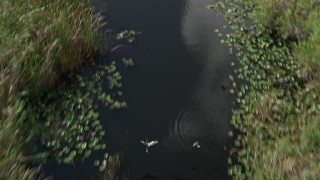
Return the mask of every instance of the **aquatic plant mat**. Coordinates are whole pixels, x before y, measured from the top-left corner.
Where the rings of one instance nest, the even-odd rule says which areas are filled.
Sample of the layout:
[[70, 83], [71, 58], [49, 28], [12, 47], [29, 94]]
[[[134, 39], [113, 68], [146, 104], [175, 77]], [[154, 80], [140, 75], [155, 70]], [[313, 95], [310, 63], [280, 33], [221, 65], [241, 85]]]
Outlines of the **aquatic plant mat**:
[[207, 7], [213, 9], [229, 22], [232, 32], [223, 36], [222, 43], [230, 47], [230, 50], [236, 53], [240, 66], [229, 78], [233, 81], [246, 81], [240, 86], [234, 83], [235, 88], [229, 91], [236, 94], [237, 98], [231, 122], [239, 133], [229, 132], [230, 136], [237, 135], [234, 145], [230, 150], [230, 157], [227, 162], [230, 164], [229, 173], [234, 179], [320, 179], [320, 157], [319, 153], [320, 143], [320, 78], [319, 74], [320, 42], [320, 3], [316, 0], [226, 0]]

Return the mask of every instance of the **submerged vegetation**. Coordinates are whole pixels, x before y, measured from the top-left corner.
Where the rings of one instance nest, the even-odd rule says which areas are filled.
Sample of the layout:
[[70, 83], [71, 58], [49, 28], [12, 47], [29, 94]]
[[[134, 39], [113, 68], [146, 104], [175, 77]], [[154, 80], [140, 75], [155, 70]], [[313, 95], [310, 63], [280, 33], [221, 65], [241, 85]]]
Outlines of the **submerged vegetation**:
[[[31, 0], [27, 1], [19, 0], [2, 0], [0, 4], [0, 120], [0, 179], [34, 179], [39, 177], [40, 165], [48, 156], [52, 156], [62, 163], [71, 163], [77, 160], [84, 160], [94, 151], [105, 149], [106, 145], [101, 140], [105, 133], [99, 120], [99, 115], [96, 111], [98, 104], [104, 104], [111, 109], [118, 109], [126, 106], [120, 90], [121, 84], [121, 75], [117, 70], [116, 63], [112, 62], [106, 65], [100, 64], [83, 73], [79, 70], [82, 64], [88, 62], [97, 54], [103, 50], [105, 42], [101, 31], [104, 24], [102, 16], [94, 11], [86, 0], [57, 0], [53, 1]], [[104, 162], [108, 155], [104, 154], [99, 170], [104, 170], [108, 164]], [[40, 144], [46, 148], [45, 152], [38, 151]], [[108, 84], [108, 89], [103, 88], [102, 84]], [[126, 61], [130, 65], [134, 63], [130, 61]]]
[[232, 32], [225, 35], [221, 42], [235, 51], [240, 64], [235, 71], [235, 77], [231, 75], [230, 80], [244, 81], [243, 85], [237, 86], [229, 92], [237, 93], [236, 105], [233, 111], [232, 124], [239, 133], [229, 133], [229, 135], [238, 134], [233, 147], [230, 151], [230, 157], [228, 161], [231, 165], [228, 173], [237, 179], [320, 179], [320, 157], [319, 153], [320, 137], [320, 77], [319, 73], [320, 43], [320, 4], [318, 0], [224, 0], [207, 7], [215, 10], [229, 22]]

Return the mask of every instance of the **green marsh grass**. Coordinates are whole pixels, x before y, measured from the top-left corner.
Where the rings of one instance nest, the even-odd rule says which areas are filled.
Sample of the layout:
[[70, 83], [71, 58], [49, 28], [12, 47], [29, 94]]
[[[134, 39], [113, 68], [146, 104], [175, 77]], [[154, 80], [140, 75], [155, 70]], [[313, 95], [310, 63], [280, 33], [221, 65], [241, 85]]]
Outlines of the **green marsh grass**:
[[[320, 5], [318, 0], [223, 0], [207, 8], [214, 9], [229, 22], [232, 32], [223, 36], [222, 43], [235, 50], [240, 66], [231, 77], [230, 81], [241, 80], [246, 82], [234, 89], [233, 93], [237, 94], [236, 104], [231, 121], [233, 125], [239, 132], [230, 151], [237, 152], [234, 156], [238, 161], [233, 163], [231, 158], [227, 161], [230, 165], [229, 174], [235, 179], [320, 179], [320, 158], [319, 154], [320, 134], [320, 106], [319, 43]], [[230, 135], [236, 134], [229, 132]]]
[[[27, 154], [24, 150], [28, 137], [35, 133], [32, 127], [24, 127], [24, 121], [28, 113], [26, 111], [26, 103], [20, 96], [35, 97], [40, 94], [49, 90], [57, 84], [59, 79], [62, 75], [79, 69], [81, 65], [101, 50], [102, 46], [100, 29], [103, 25], [103, 17], [96, 13], [90, 6], [86, 0], [57, 0], [53, 1], [33, 0], [1, 0], [0, 5], [0, 109], [0, 179], [35, 179], [39, 171], [39, 167], [27, 167], [29, 161], [34, 159], [38, 156], [34, 154]], [[37, 117], [33, 117], [28, 121], [38, 121]]]
[[0, 60], [2, 71], [6, 71], [8, 75], [17, 81], [10, 82], [14, 88], [12, 91], [18, 90], [37, 91], [42, 88], [46, 88], [52, 86], [60, 76], [63, 73], [79, 68], [81, 64], [87, 60], [99, 50], [99, 29], [103, 23], [103, 19], [99, 14], [95, 14], [86, 2], [82, 0], [68, 1], [57, 0], [49, 3], [44, 1], [36, 0], [31, 1], [2, 1], [1, 4], [1, 22], [0, 27], [2, 36], [0, 40], [1, 44], [1, 51]]

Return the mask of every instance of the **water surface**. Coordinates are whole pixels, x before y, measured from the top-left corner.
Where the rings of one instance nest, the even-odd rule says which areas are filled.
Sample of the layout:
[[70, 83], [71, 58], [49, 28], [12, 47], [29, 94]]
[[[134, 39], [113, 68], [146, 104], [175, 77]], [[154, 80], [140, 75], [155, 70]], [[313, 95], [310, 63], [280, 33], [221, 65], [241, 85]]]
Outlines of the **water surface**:
[[[124, 93], [129, 106], [126, 110], [110, 111], [105, 108], [100, 108], [101, 119], [106, 129], [107, 134], [106, 139], [108, 153], [120, 153], [123, 157], [120, 170], [120, 178], [138, 179], [149, 176], [158, 179], [228, 179], [227, 172], [227, 153], [224, 149], [230, 142], [227, 133], [231, 126], [229, 122], [233, 97], [221, 90], [222, 84], [229, 86], [228, 76], [232, 71], [229, 64], [234, 57], [229, 54], [228, 49], [219, 43], [220, 39], [214, 32], [215, 28], [220, 28], [227, 23], [213, 11], [207, 10], [205, 6], [215, 1], [203, 0], [106, 0], [109, 10], [104, 14], [109, 22], [109, 27], [116, 31], [127, 29], [140, 30], [142, 34], [131, 48], [119, 49], [109, 56], [107, 60], [119, 60], [123, 57], [134, 58], [135, 68], [125, 70], [124, 79]], [[87, 165], [78, 165], [74, 168], [60, 167], [53, 172], [57, 179], [69, 178], [78, 179], [96, 179], [99, 175]], [[159, 140], [159, 144], [151, 147], [148, 155], [140, 141], [146, 138]], [[192, 144], [196, 141], [200, 142], [201, 148], [193, 148]]]

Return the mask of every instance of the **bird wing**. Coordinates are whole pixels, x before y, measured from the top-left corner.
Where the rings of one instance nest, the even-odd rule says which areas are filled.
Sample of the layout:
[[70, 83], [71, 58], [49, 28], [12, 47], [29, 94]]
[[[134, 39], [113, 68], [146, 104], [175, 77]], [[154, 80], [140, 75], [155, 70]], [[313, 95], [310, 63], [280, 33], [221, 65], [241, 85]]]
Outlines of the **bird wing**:
[[146, 142], [145, 142], [141, 140], [141, 143], [145, 145], [146, 145]]
[[148, 143], [148, 145], [149, 147], [154, 145], [158, 143], [158, 141], [152, 141]]
[[194, 147], [199, 145], [198, 141], [197, 141], [193, 143], [193, 147]]

